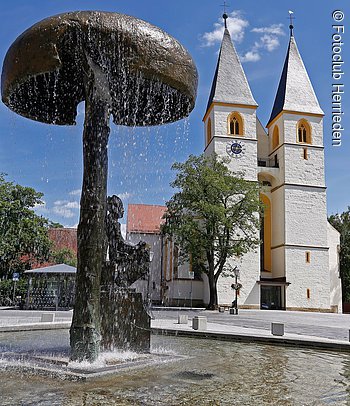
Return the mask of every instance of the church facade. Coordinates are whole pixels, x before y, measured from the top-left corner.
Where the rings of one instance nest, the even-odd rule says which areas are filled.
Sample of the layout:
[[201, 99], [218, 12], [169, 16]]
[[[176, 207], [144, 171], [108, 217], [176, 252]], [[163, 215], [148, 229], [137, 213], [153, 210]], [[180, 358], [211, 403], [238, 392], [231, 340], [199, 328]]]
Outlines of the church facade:
[[[245, 255], [240, 259], [232, 259], [232, 265], [237, 265], [240, 270], [241, 287], [238, 302], [241, 308], [259, 308], [342, 312], [342, 303], [338, 251], [340, 242], [338, 233], [327, 221], [323, 132], [323, 113], [316, 96], [296, 43], [292, 27], [287, 54], [270, 119], [266, 131], [257, 117], [257, 104], [253, 96], [240, 61], [231, 39], [229, 31], [225, 29], [204, 120], [205, 155], [216, 153], [219, 157], [229, 157], [228, 167], [234, 172], [243, 172], [245, 179], [261, 183], [260, 198], [264, 206], [264, 213], [261, 219], [260, 238], [262, 242], [260, 248]], [[218, 283], [218, 299], [220, 304], [230, 304], [234, 295], [230, 285], [235, 281], [221, 276]]]

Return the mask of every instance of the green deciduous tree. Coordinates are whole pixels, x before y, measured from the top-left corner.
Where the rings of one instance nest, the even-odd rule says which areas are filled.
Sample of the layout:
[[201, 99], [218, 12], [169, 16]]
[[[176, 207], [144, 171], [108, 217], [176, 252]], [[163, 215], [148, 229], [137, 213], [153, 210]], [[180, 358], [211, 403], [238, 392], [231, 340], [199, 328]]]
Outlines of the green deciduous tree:
[[184, 163], [175, 163], [172, 168], [177, 172], [176, 178], [170, 185], [178, 190], [167, 203], [166, 223], [163, 227], [163, 232], [172, 236], [175, 242], [180, 248], [184, 259], [192, 258], [192, 263], [197, 265], [208, 275], [210, 296], [209, 309], [214, 309], [218, 304], [217, 291], [217, 282], [220, 275], [225, 271], [229, 271], [228, 260], [233, 257], [239, 257], [256, 247], [259, 243], [258, 229], [259, 225], [258, 213], [260, 208], [258, 183], [245, 181], [241, 174], [233, 174], [226, 165], [227, 161], [219, 160], [215, 155], [208, 157], [202, 155], [198, 157], [192, 156]]
[[48, 237], [47, 226], [48, 228], [48, 220], [36, 214], [33, 209], [37, 205], [42, 203], [41, 199], [43, 194], [29, 187], [25, 187], [6, 181], [4, 175], [0, 173], [0, 278], [6, 278], [12, 275], [13, 272], [20, 272], [25, 269], [29, 269], [33, 263], [39, 263], [48, 259], [51, 246], [51, 242]]
[[340, 272], [342, 283], [342, 287], [343, 301], [350, 302], [350, 205], [347, 210], [341, 214], [337, 214], [329, 216], [329, 221], [336, 230], [340, 232]]
[[59, 249], [52, 251], [50, 260], [56, 264], [63, 264], [69, 265], [75, 267], [77, 267], [77, 256], [73, 250], [69, 248], [61, 248], [63, 249]]

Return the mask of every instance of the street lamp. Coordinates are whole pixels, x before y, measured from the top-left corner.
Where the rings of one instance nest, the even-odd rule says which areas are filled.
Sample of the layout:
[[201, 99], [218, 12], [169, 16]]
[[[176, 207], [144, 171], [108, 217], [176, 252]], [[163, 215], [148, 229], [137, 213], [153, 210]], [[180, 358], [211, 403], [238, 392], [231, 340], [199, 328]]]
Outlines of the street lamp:
[[151, 271], [151, 264], [153, 260], [154, 254], [154, 252], [153, 251], [149, 251], [149, 268], [148, 272], [147, 287], [147, 301], [149, 305], [151, 301], [150, 287]]
[[153, 251], [149, 251], [149, 265], [147, 283], [147, 295], [145, 303], [146, 308], [148, 313], [153, 320], [154, 318], [153, 314], [151, 310], [152, 302], [152, 294], [150, 293], [150, 289], [151, 269], [151, 264], [153, 260], [154, 254], [154, 252]]
[[238, 284], [238, 279], [240, 271], [236, 265], [232, 270], [235, 277], [235, 283], [231, 285], [231, 287], [235, 292], [235, 299], [233, 304], [234, 314], [238, 315], [238, 290], [241, 289], [242, 286], [239, 282]]

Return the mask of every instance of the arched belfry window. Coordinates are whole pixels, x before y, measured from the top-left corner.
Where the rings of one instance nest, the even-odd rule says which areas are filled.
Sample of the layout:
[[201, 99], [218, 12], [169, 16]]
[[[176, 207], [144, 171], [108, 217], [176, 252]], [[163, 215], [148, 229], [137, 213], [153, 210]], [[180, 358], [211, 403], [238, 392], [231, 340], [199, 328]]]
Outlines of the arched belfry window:
[[303, 119], [299, 121], [297, 127], [297, 142], [311, 144], [311, 129], [310, 124], [305, 120]]
[[240, 114], [236, 112], [234, 112], [229, 115], [228, 120], [228, 131], [229, 135], [240, 136], [244, 135], [243, 134], [243, 120]]
[[210, 142], [212, 137], [212, 125], [211, 118], [209, 118], [207, 122], [207, 146]]
[[240, 130], [239, 125], [239, 123], [236, 117], [232, 117], [230, 121], [230, 134], [235, 135], [239, 135]]
[[276, 125], [274, 128], [273, 132], [272, 141], [272, 149], [274, 150], [280, 144], [279, 133], [279, 127]]

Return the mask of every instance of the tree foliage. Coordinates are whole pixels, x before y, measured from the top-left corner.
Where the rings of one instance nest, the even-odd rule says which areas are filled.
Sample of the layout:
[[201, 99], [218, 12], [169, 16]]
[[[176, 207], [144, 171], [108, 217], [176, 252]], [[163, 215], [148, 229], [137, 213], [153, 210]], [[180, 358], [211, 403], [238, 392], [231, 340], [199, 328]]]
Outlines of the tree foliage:
[[75, 267], [77, 267], [77, 256], [73, 250], [69, 248], [61, 248], [63, 249], [59, 249], [52, 251], [51, 255], [50, 260], [56, 264], [64, 264], [69, 265]]
[[339, 252], [340, 260], [340, 272], [342, 283], [342, 287], [343, 301], [350, 302], [350, 205], [347, 210], [341, 214], [337, 214], [329, 216], [329, 221], [332, 225], [340, 234], [340, 254]]
[[[13, 306], [22, 302], [22, 304], [25, 300], [28, 287], [28, 278], [21, 278], [19, 281], [15, 282], [11, 279], [4, 280], [0, 280], [0, 306]], [[21, 299], [18, 298], [20, 295]]]
[[31, 267], [34, 262], [39, 263], [48, 259], [51, 246], [47, 231], [48, 224], [48, 220], [36, 214], [33, 209], [37, 205], [43, 203], [41, 199], [43, 194], [29, 187], [25, 187], [6, 181], [4, 175], [0, 173], [0, 278], [6, 278], [11, 276], [13, 272], [20, 272]]
[[163, 232], [173, 237], [175, 242], [179, 246], [183, 256], [187, 260], [191, 257], [192, 262], [208, 275], [210, 296], [209, 308], [215, 308], [217, 304], [217, 282], [220, 275], [225, 271], [229, 271], [228, 259], [241, 256], [256, 247], [259, 242], [258, 231], [259, 223], [258, 213], [260, 208], [258, 183], [245, 181], [241, 174], [234, 174], [228, 168], [225, 160], [219, 160], [215, 155], [208, 157], [202, 155], [198, 157], [192, 156], [184, 163], [175, 163], [172, 168], [177, 174], [175, 180], [170, 185], [178, 190], [166, 204], [167, 208], [166, 222], [163, 228]]

